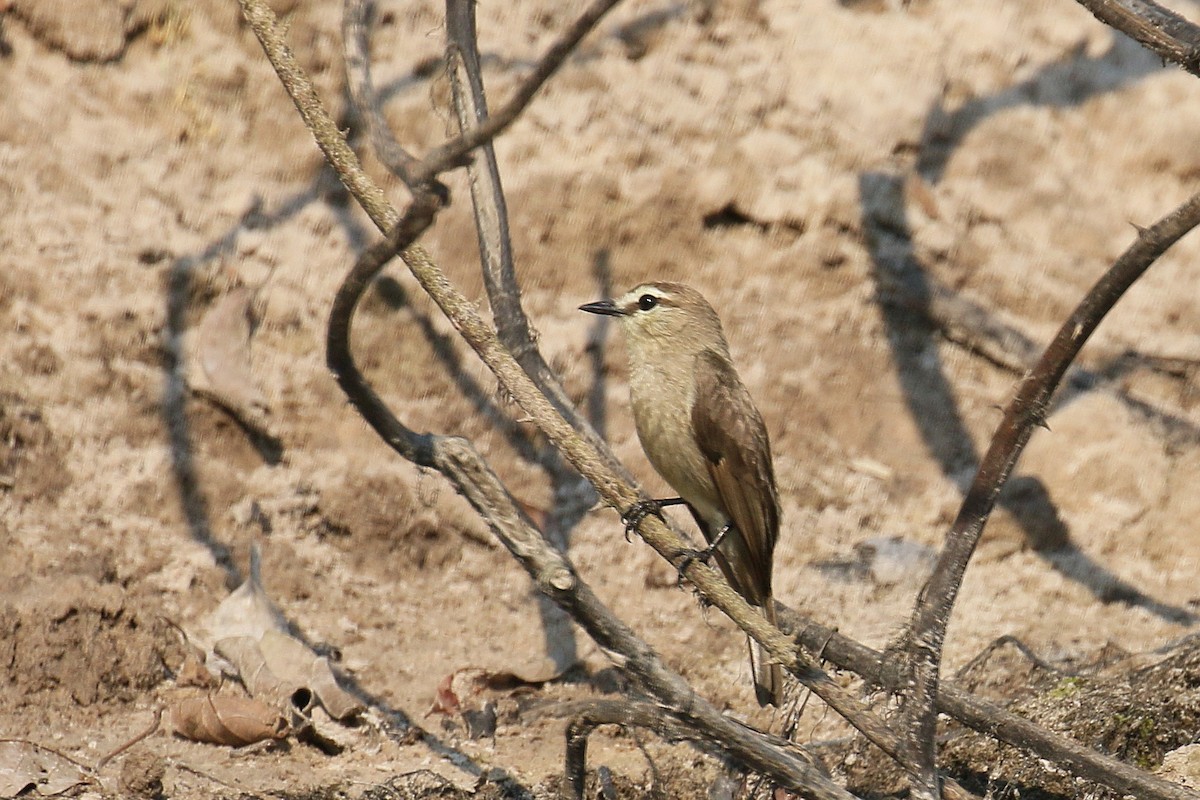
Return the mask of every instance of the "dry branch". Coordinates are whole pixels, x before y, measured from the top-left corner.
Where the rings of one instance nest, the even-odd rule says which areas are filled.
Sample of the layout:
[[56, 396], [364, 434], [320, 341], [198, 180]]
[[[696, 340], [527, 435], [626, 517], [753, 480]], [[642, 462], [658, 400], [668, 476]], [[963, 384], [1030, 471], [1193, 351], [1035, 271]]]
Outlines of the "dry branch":
[[[534, 719], [546, 717], [570, 718], [566, 733], [565, 771], [562, 797], [582, 800], [586, 784], [586, 756], [588, 736], [599, 726], [609, 724], [647, 729], [668, 742], [691, 741], [719, 758], [726, 758], [720, 742], [713, 742], [703, 737], [703, 732], [688, 722], [677, 718], [670, 710], [639, 700], [622, 699], [618, 700], [593, 700], [548, 704], [531, 710], [527, 717]], [[800, 746], [781, 737], [759, 733], [771, 741], [773, 745], [809, 763], [822, 774], [828, 774], [823, 764]], [[742, 764], [759, 772], [765, 771], [755, 763]]]
[[369, 26], [374, 4], [371, 0], [346, 0], [343, 9], [343, 52], [350, 98], [358, 115], [366, 126], [375, 154], [388, 170], [401, 179], [410, 189], [418, 185], [412, 174], [418, 161], [400, 145], [393, 135], [379, 106], [370, 71]]
[[917, 766], [924, 776], [925, 792], [936, 791], [935, 750], [938, 678], [945, 632], [965, 571], [998, 495], [1035, 428], [1045, 424], [1046, 409], [1063, 376], [1091, 334], [1124, 293], [1168, 248], [1200, 223], [1200, 194], [1196, 194], [1150, 228], [1140, 230], [1136, 240], [1093, 287], [1061, 327], [1034, 369], [1020, 382], [1017, 393], [1008, 405], [951, 529], [932, 575], [923, 587], [902, 640], [888, 651], [906, 655], [905, 706], [901, 719], [909, 747], [920, 756]]
[[515, 121], [528, 105], [541, 87], [561, 66], [582, 40], [595, 26], [620, 0], [595, 0], [555, 42], [535, 66], [532, 73], [503, 107], [471, 132], [446, 143], [428, 154], [416, 176], [419, 180], [436, 176], [460, 163], [472, 150], [489, 142]]
[[[1143, 800], [1200, 800], [1200, 795], [1121, 761], [1093, 750], [992, 703], [974, 696], [952, 682], [941, 681], [938, 688], [937, 710], [978, 732], [1028, 751], [1078, 776]], [[902, 665], [880, 652], [859, 643], [831, 629], [807, 619], [776, 602], [777, 615], [782, 628], [795, 636], [800, 644], [811, 650], [819, 649], [825, 659], [839, 668], [854, 672], [870, 683], [889, 691], [898, 691], [904, 678]]]

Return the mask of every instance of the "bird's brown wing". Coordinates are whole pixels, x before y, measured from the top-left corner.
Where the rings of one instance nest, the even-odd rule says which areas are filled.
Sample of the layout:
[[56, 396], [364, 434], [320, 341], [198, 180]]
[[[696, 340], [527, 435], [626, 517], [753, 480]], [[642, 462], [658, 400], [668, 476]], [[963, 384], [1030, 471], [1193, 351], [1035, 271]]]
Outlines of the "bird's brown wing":
[[723, 570], [739, 592], [754, 605], [763, 606], [770, 597], [773, 553], [778, 534], [779, 508], [768, 437], [764, 423], [747, 390], [728, 361], [713, 351], [705, 351], [695, 358], [696, 395], [691, 415], [694, 434], [718, 493], [720, 500], [734, 527], [717, 554], [724, 556]]

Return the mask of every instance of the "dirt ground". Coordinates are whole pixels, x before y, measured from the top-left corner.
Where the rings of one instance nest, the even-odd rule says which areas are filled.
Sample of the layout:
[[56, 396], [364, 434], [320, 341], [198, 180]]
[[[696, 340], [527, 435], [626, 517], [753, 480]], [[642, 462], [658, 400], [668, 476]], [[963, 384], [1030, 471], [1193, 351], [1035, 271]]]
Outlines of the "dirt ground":
[[[28, 739], [90, 764], [147, 726], [157, 708], [174, 702], [184, 649], [171, 622], [194, 634], [246, 572], [251, 543], [262, 545], [264, 587], [298, 631], [333, 657], [370, 709], [358, 726], [331, 726], [336, 753], [295, 741], [238, 751], [158, 733], [106, 765], [84, 796], [153, 795], [159, 779], [167, 797], [400, 797], [479, 785], [550, 787], [563, 766], [563, 722], [523, 720], [516, 711], [537, 701], [595, 696], [618, 682], [605, 656], [579, 632], [547, 649], [555, 618], [541, 608], [525, 575], [445, 481], [400, 461], [351, 410], [324, 364], [324, 325], [339, 278], [376, 233], [327, 170], [232, 0], [8, 0], [0, 21], [0, 739]], [[545, 352], [631, 469], [660, 497], [665, 488], [643, 458], [631, 425], [621, 338], [576, 307], [645, 279], [683, 280], [701, 289], [721, 313], [735, 357], [771, 431], [785, 519], [774, 574], [778, 599], [877, 647], [900, 627], [1020, 371], [930, 320], [936, 300], [955, 297], [1019, 334], [1008, 353], [1040, 345], [1136, 233], [1188, 197], [1200, 177], [1200, 82], [1116, 36], [1075, 3], [961, 1], [688, 4], [649, 0], [621, 5], [497, 145], [525, 301]], [[1050, 663], [1091, 663], [1101, 651], [1142, 657], [1197, 630], [1200, 608], [1199, 235], [1163, 257], [1104, 323], [1022, 461], [970, 569], [949, 633], [946, 669], [953, 674], [999, 636], [1013, 635]], [[549, 510], [573, 489], [521, 452], [518, 417], [398, 263], [367, 296], [355, 328], [355, 350], [377, 389], [411, 428], [469, 435], [530, 507]], [[741, 718], [779, 730], [784, 718], [754, 706], [743, 637], [719, 613], [705, 612], [644, 543], [624, 543], [615, 512], [585, 512], [564, 536], [583, 578], [703, 694]], [[447, 134], [446, 84], [429, 62], [442, 51], [440, 4], [382, 1], [373, 43], [376, 82], [400, 142], [423, 152]], [[252, 436], [203, 395], [201, 320], [240, 286], [253, 291], [252, 378], [272, 441]], [[598, 734], [589, 756], [622, 795], [704, 796], [717, 766], [696, 750], [615, 731]], [[488, 89], [497, 104], [576, 12], [570, 4], [539, 1], [478, 6]], [[461, 717], [430, 713], [440, 681], [460, 669], [549, 677], [548, 653], [579, 662], [561, 681], [472, 695], [498, 704], [496, 736], [473, 739]], [[290, 43], [333, 109], [345, 111], [339, 3], [273, 2], [291, 20]], [[483, 302], [465, 182], [453, 176], [454, 202], [424, 243], [466, 292]], [[796, 737], [833, 748], [848, 729], [812, 700]], [[401, 205], [406, 195], [368, 155], [365, 163]]]

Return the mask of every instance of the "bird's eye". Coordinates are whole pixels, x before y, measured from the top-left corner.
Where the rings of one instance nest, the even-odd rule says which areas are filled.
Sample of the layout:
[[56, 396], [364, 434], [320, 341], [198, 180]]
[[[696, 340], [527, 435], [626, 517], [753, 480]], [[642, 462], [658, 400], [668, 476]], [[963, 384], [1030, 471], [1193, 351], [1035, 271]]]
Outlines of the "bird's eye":
[[658, 303], [658, 298], [651, 294], [643, 294], [638, 300], [638, 308], [643, 311], [648, 311], [654, 308]]

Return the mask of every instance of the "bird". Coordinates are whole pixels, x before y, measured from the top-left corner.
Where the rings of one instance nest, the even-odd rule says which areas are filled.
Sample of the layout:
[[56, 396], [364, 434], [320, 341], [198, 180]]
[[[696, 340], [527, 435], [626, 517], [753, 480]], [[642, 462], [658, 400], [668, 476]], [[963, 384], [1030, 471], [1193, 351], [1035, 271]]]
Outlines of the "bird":
[[[634, 525], [649, 512], [661, 515], [661, 506], [683, 503], [689, 509], [709, 546], [702, 554], [713, 557], [731, 587], [775, 625], [772, 585], [773, 556], [779, 532], [780, 509], [767, 428], [761, 415], [734, 366], [718, 314], [699, 292], [679, 282], [645, 282], [618, 297], [580, 305], [582, 311], [618, 318], [628, 352], [631, 405], [637, 434], [649, 462], [680, 497], [640, 504], [623, 514], [627, 525]], [[756, 697], [761, 706], [781, 704], [783, 687], [781, 670], [752, 639], [750, 647]]]

